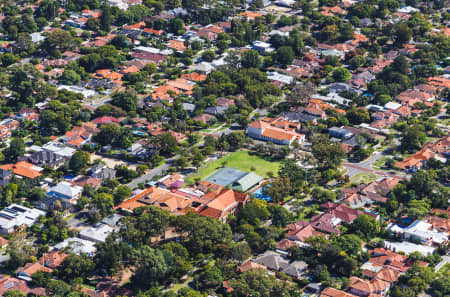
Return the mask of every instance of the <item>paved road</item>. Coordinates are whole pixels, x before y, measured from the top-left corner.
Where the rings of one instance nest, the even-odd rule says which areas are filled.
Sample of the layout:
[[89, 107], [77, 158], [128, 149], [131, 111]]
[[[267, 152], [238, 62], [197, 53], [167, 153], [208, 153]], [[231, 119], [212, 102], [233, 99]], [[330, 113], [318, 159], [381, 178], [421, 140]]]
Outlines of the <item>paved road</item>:
[[435, 266], [435, 272], [437, 272], [448, 263], [450, 263], [450, 256], [442, 256], [442, 261]]
[[135, 179], [127, 185], [132, 189], [132, 190], [137, 188], [140, 183], [144, 183], [152, 179], [154, 176], [159, 175], [165, 171], [172, 166], [174, 161], [177, 157], [173, 157], [171, 158], [166, 160], [166, 162], [160, 166], [153, 169], [147, 173]]
[[383, 153], [381, 152], [375, 152], [367, 159], [362, 162], [358, 163], [343, 163], [343, 165], [347, 170], [347, 174], [350, 178], [357, 174], [367, 172], [372, 172], [373, 169], [372, 169], [371, 165], [378, 160], [384, 157]]
[[349, 163], [344, 163], [343, 165], [347, 170], [347, 174], [351, 177], [359, 173], [367, 172], [382, 176], [388, 176], [396, 178], [403, 179], [406, 177], [402, 176], [388, 173], [388, 172], [379, 171], [360, 166], [359, 162], [355, 164]]

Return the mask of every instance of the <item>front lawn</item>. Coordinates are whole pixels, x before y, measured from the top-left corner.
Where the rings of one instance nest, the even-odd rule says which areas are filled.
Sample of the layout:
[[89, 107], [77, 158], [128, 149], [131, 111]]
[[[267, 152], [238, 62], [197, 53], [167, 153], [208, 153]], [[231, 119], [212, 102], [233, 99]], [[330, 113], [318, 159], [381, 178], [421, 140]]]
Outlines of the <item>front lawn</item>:
[[357, 174], [351, 178], [349, 183], [345, 186], [347, 187], [352, 185], [367, 184], [372, 182], [378, 179], [379, 177], [379, 176], [373, 173], [367, 172], [363, 173], [361, 173]]
[[372, 164], [372, 167], [377, 169], [381, 169], [381, 168], [386, 166], [385, 164], [388, 159], [391, 159], [388, 157], [384, 157], [376, 161]]
[[223, 157], [216, 160], [210, 162], [198, 169], [198, 171], [188, 176], [184, 181], [188, 184], [192, 184], [196, 178], [204, 179], [212, 173], [217, 169], [223, 167], [228, 167], [233, 168], [247, 172], [251, 172], [253, 168], [253, 172], [259, 175], [264, 177], [268, 177], [270, 171], [276, 177], [280, 166], [280, 162], [276, 161], [272, 161], [259, 155], [258, 154], [246, 151], [238, 151], [236, 152], [227, 154]]

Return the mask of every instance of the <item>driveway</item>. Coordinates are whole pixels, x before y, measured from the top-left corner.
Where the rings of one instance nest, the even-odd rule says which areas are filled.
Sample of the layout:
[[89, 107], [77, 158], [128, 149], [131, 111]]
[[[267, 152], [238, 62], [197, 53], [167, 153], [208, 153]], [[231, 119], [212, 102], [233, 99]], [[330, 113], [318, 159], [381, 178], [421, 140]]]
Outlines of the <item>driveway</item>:
[[69, 226], [70, 229], [75, 229], [80, 230], [80, 231], [88, 228], [92, 226], [89, 225], [77, 218], [78, 215], [75, 216], [67, 220], [67, 222]]

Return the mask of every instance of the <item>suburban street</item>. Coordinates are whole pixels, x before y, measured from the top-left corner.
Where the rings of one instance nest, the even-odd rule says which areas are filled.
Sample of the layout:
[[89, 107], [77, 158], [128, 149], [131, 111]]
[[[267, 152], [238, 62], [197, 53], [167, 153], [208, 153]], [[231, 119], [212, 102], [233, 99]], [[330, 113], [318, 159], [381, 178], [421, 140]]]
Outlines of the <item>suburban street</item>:
[[128, 184], [129, 187], [133, 190], [137, 188], [140, 183], [144, 183], [150, 180], [155, 176], [159, 175], [163, 172], [170, 168], [177, 157], [173, 157], [171, 158], [166, 160], [166, 162], [158, 167], [155, 168], [151, 170], [147, 173], [139, 177], [138, 177]]
[[401, 174], [393, 174], [383, 171], [373, 169], [372, 166], [375, 162], [385, 157], [385, 155], [381, 152], [374, 152], [370, 157], [363, 161], [359, 163], [351, 163], [347, 162], [343, 163], [343, 167], [347, 170], [347, 174], [350, 178], [358, 174], [363, 173], [367, 173], [365, 172], [376, 174], [382, 176], [387, 175], [392, 177], [401, 178], [401, 179], [405, 178], [405, 175]]

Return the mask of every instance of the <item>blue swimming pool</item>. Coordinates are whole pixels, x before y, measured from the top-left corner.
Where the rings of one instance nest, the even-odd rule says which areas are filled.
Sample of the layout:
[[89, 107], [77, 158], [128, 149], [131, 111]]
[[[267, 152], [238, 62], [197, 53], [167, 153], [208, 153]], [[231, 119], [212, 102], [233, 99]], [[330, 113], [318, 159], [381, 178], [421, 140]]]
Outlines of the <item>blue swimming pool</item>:
[[263, 187], [262, 187], [260, 188], [259, 188], [255, 191], [252, 193], [255, 198], [267, 201], [268, 202], [269, 202], [273, 199], [268, 195], [264, 195], [263, 192]]

